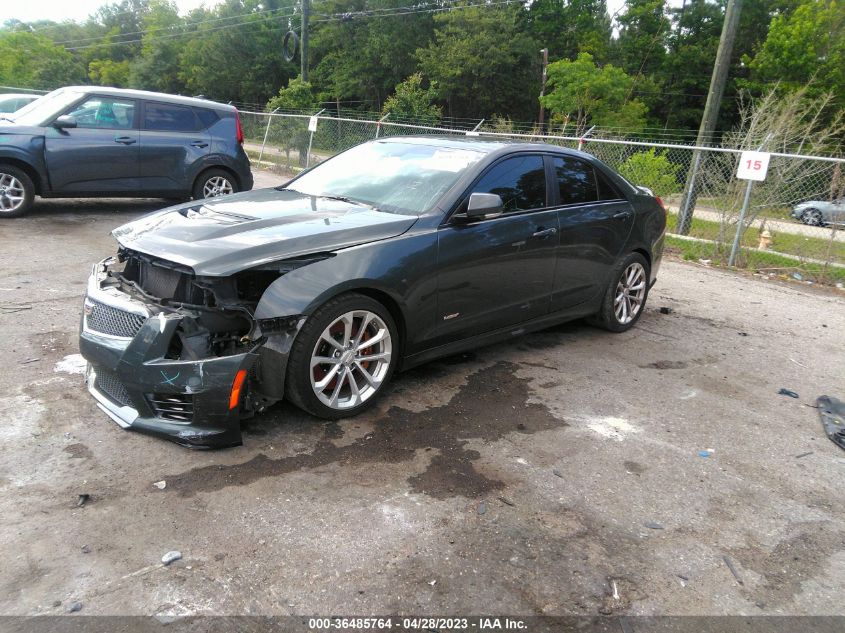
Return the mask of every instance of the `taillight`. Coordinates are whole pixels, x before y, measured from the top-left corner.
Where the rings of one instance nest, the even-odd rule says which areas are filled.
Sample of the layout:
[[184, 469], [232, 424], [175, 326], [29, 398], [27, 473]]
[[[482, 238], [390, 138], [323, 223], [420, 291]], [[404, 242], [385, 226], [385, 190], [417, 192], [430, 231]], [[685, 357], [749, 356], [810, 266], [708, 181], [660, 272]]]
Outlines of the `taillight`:
[[660, 197], [658, 196], [654, 196], [656, 200], [663, 210], [666, 212], [666, 208], [664, 203]]
[[239, 114], [236, 108], [235, 110], [236, 132], [236, 139], [239, 144], [244, 144], [244, 134]]
[[237, 373], [234, 379], [232, 387], [230, 392], [229, 405], [230, 410], [236, 409], [239, 405], [242, 390], [247, 374], [247, 370], [241, 368]]

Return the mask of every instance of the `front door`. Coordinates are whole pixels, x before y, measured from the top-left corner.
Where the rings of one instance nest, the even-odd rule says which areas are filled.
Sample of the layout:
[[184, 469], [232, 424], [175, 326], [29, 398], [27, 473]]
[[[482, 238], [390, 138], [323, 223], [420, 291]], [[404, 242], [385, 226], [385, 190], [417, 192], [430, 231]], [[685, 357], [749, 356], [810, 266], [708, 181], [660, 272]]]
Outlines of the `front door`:
[[63, 114], [73, 117], [77, 123], [77, 128], [58, 129], [48, 126], [45, 140], [47, 168], [53, 193], [78, 194], [130, 193], [138, 190], [139, 162], [139, 135], [137, 123], [137, 102], [131, 99], [92, 95]]
[[[438, 231], [437, 339], [439, 344], [514, 325], [548, 313], [559, 233], [557, 211], [550, 208], [545, 173], [544, 157], [539, 154], [526, 154], [506, 158], [490, 167], [466, 194], [466, 198], [448, 223]], [[470, 193], [496, 193], [504, 200], [504, 213], [497, 217], [468, 221], [462, 213]]]

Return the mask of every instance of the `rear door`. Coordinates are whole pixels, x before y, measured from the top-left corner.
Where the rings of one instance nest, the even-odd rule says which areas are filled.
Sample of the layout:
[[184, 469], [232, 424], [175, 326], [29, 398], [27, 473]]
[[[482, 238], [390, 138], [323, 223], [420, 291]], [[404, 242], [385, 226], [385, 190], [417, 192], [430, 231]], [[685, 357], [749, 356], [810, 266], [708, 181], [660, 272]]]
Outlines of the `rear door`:
[[612, 268], [623, 249], [633, 227], [634, 215], [632, 205], [602, 171], [586, 161], [572, 156], [554, 156], [552, 160], [556, 200], [560, 231], [551, 308], [553, 312], [568, 309], [589, 300], [606, 289]]
[[78, 194], [130, 193], [138, 190], [139, 155], [138, 108], [137, 101], [120, 97], [90, 95], [63, 113], [74, 118], [77, 123], [77, 128], [59, 129], [48, 126], [45, 136], [45, 152], [48, 171], [53, 193]]
[[[547, 185], [544, 157], [540, 154], [524, 154], [505, 158], [492, 165], [470, 189], [448, 224], [441, 227], [438, 233], [438, 261], [437, 328], [439, 344], [517, 324], [548, 313], [558, 240], [557, 211], [550, 207], [550, 190]], [[470, 193], [497, 193], [504, 200], [504, 213], [500, 216], [468, 222], [460, 217]]]
[[190, 192], [192, 187], [193, 165], [204, 158], [210, 152], [211, 137], [204, 122], [198, 117], [194, 108], [186, 105], [149, 101], [144, 101], [141, 130], [140, 171], [141, 186], [145, 191], [165, 193], [169, 192], [180, 193]]

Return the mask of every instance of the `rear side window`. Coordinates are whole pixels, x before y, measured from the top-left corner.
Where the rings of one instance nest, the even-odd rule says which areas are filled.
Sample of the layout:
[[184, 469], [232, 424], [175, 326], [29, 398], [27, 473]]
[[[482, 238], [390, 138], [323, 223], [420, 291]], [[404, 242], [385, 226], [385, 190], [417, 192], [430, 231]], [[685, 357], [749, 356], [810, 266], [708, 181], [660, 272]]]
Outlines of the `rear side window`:
[[594, 170], [592, 166], [578, 159], [567, 157], [554, 157], [554, 169], [559, 189], [561, 205], [590, 203], [598, 200], [598, 193]]
[[595, 169], [598, 191], [598, 199], [604, 201], [619, 200], [623, 199], [623, 197], [615, 186], [603, 172], [599, 169]]
[[201, 129], [206, 129], [211, 126], [219, 120], [219, 118], [216, 112], [203, 108], [195, 108], [194, 110], [201, 123]]
[[199, 130], [199, 122], [192, 108], [185, 106], [147, 102], [145, 106], [144, 123], [143, 128], [149, 130], [183, 132], [191, 132]]
[[504, 202], [504, 212], [510, 212], [537, 209], [546, 207], [546, 184], [543, 158], [537, 154], [510, 158], [498, 163], [487, 172], [472, 190], [476, 193], [489, 193], [498, 194]]

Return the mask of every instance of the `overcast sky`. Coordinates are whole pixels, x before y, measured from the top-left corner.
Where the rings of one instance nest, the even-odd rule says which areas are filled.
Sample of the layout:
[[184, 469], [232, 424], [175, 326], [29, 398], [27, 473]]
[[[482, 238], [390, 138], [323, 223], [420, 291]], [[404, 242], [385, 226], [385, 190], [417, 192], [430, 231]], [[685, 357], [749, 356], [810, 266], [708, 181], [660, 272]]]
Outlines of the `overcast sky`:
[[[0, 0], [0, 22], [6, 19], [14, 18], [27, 22], [44, 19], [50, 19], [56, 21], [63, 21], [68, 20], [83, 21], [101, 6], [110, 3], [109, 0], [31, 0], [27, 1], [15, 0]], [[211, 6], [218, 4], [219, 0], [175, 0], [182, 14], [202, 5]], [[608, 10], [611, 16], [624, 5], [625, 0], [607, 0]], [[407, 3], [412, 5], [412, 0]]]

